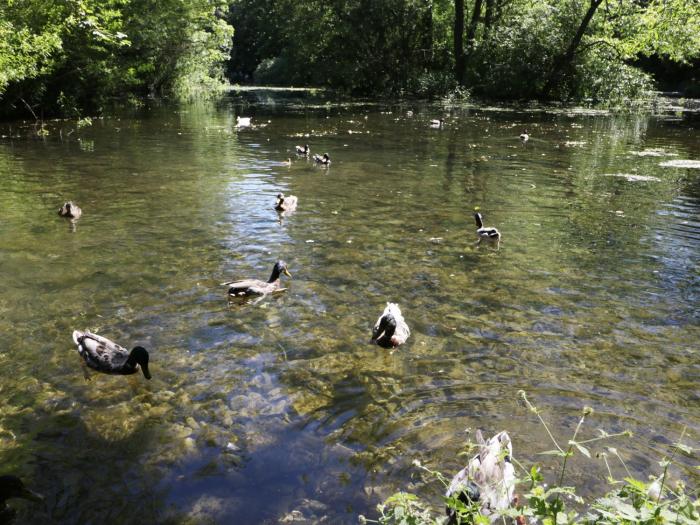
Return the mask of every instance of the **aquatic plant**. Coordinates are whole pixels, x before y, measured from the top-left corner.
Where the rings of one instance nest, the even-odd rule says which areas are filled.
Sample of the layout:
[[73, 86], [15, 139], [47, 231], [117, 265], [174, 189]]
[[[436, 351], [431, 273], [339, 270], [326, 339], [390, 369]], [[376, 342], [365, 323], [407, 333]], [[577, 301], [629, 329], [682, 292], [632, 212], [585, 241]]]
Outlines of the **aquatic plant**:
[[[562, 459], [556, 483], [548, 487], [538, 465], [533, 465], [528, 469], [514, 460], [523, 473], [516, 487], [525, 493], [523, 498], [516, 498], [511, 508], [496, 516], [487, 517], [479, 513], [479, 503], [467, 504], [454, 497], [444, 499], [445, 507], [455, 513], [455, 524], [487, 525], [493, 522], [509, 523], [514, 522], [542, 523], [546, 525], [641, 525], [662, 524], [687, 525], [700, 523], [700, 501], [697, 488], [690, 491], [681, 480], [672, 488], [668, 483], [668, 470], [678, 452], [691, 456], [696, 450], [683, 443], [685, 428], [677, 441], [659, 463], [662, 469], [661, 473], [646, 482], [633, 477], [616, 448], [609, 447], [596, 455], [603, 459], [609, 474], [607, 480], [611, 488], [606, 494], [587, 501], [577, 493], [576, 487], [564, 485], [568, 459], [578, 452], [591, 460], [590, 444], [619, 437], [632, 437], [628, 430], [612, 434], [600, 429], [598, 436], [586, 439], [578, 439], [586, 420], [594, 411], [589, 407], [584, 407], [572, 436], [564, 446], [556, 439], [538, 409], [528, 398], [524, 391], [519, 391], [520, 399], [539, 420], [555, 448], [541, 453]], [[437, 525], [447, 523], [447, 518], [435, 512], [429, 503], [415, 495], [401, 491], [394, 494], [377, 506], [379, 516], [377, 521], [360, 516], [359, 523], [378, 523], [382, 525]], [[413, 465], [447, 487], [450, 480], [438, 471], [428, 468], [415, 459]], [[626, 474], [622, 481], [615, 478], [607, 456], [612, 455], [619, 460]], [[474, 443], [467, 443], [468, 455], [472, 450]]]

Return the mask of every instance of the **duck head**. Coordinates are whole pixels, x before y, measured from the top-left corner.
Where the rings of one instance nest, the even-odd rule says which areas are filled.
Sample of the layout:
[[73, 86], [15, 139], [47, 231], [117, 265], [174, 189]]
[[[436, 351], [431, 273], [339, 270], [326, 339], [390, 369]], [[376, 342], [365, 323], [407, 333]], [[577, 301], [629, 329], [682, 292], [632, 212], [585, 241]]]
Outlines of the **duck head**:
[[479, 212], [477, 212], [473, 214], [478, 228], [482, 228], [483, 227], [483, 223], [482, 216]]
[[127, 364], [133, 367], [139, 365], [142, 371], [145, 378], [149, 380], [151, 379], [151, 375], [148, 367], [149, 359], [149, 355], [146, 349], [140, 346], [135, 346], [132, 350], [127, 361]]
[[7, 499], [16, 498], [24, 499], [36, 502], [40, 502], [44, 500], [43, 496], [28, 489], [20, 479], [13, 475], [0, 476], [0, 505], [4, 505], [4, 503]]
[[59, 209], [58, 214], [62, 216], [68, 216], [72, 214], [72, 209], [73, 203], [69, 201], [69, 202], [64, 203], [62, 207]]
[[381, 317], [379, 324], [373, 328], [372, 335], [372, 343], [380, 344], [380, 346], [393, 346], [391, 340], [397, 328], [397, 322], [394, 316], [389, 313]]
[[290, 278], [293, 276], [288, 272], [287, 266], [285, 262], [280, 259], [274, 266], [269, 282], [274, 282], [278, 280], [281, 274], [283, 274]]
[[282, 209], [282, 207], [284, 200], [284, 194], [282, 193], [278, 193], [276, 199], [275, 209], [280, 210]]

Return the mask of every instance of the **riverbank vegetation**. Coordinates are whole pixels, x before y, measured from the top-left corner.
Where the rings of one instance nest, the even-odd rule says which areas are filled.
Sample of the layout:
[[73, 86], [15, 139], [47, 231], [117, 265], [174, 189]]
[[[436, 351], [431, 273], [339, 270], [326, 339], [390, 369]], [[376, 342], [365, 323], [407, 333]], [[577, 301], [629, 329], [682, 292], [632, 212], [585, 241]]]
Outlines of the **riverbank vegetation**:
[[696, 70], [700, 63], [700, 3], [687, 0], [551, 0], [544, 2], [529, 0], [303, 0], [166, 0], [158, 3], [148, 0], [0, 0], [0, 114], [96, 114], [114, 99], [139, 99], [147, 96], [179, 98], [210, 91], [224, 81], [284, 85], [327, 87], [350, 95], [434, 97], [452, 93], [501, 100], [587, 101], [601, 103], [646, 99], [659, 84], [666, 89], [684, 89], [690, 97], [700, 91]]
[[[566, 445], [557, 441], [537, 408], [528, 399], [524, 392], [520, 392], [521, 400], [539, 420], [555, 448], [541, 454], [558, 457], [561, 464], [553, 483], [548, 485], [538, 466], [525, 467], [513, 458], [521, 473], [516, 489], [522, 492], [513, 506], [497, 515], [486, 516], [481, 514], [479, 500], [470, 503], [456, 497], [444, 498], [444, 506], [436, 510], [426, 501], [413, 494], [398, 492], [378, 506], [379, 517], [377, 521], [360, 516], [360, 523], [378, 523], [382, 525], [440, 525], [448, 522], [454, 525], [487, 525], [491, 523], [542, 523], [546, 525], [648, 525], [656, 524], [691, 525], [700, 523], [700, 501], [697, 490], [689, 491], [681, 480], [671, 481], [669, 470], [677, 454], [693, 455], [693, 448], [683, 443], [684, 434], [679, 437], [678, 442], [671, 444], [666, 456], [659, 461], [659, 470], [646, 481], [633, 478], [617, 448], [603, 445], [615, 438], [630, 436], [628, 432], [610, 434], [600, 429], [597, 436], [585, 439], [581, 437], [585, 422], [593, 410], [585, 406], [572, 436]], [[585, 499], [578, 494], [576, 488], [566, 483], [567, 460], [575, 454], [581, 454], [593, 462], [593, 454], [605, 464], [608, 474], [607, 481], [611, 489], [603, 496]], [[428, 482], [436, 481], [447, 487], [451, 479], [415, 460], [414, 465]], [[477, 446], [468, 442], [465, 457], [473, 455]], [[454, 515], [450, 522], [442, 509], [450, 509]], [[620, 469], [623, 473], [623, 480], [614, 472]]]
[[150, 96], [186, 96], [209, 90], [223, 80], [222, 65], [228, 57], [233, 30], [224, 18], [228, 3], [222, 0], [74, 0], [0, 0], [0, 115], [32, 114], [35, 118], [56, 114], [67, 116], [99, 113], [115, 99], [138, 98]]

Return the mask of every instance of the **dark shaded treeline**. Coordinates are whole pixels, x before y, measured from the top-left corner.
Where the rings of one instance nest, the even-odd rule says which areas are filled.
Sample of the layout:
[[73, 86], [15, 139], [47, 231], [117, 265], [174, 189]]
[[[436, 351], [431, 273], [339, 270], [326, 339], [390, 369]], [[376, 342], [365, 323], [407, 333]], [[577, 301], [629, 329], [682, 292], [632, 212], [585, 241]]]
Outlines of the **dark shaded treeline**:
[[700, 55], [700, 4], [683, 0], [551, 0], [545, 3], [528, 0], [170, 0], [158, 1], [82, 0], [68, 3], [55, 0], [0, 1], [0, 116], [60, 114], [72, 116], [102, 112], [114, 99], [137, 101], [147, 96], [180, 98], [208, 92], [225, 81], [327, 87], [353, 95], [432, 97], [452, 92], [499, 100], [542, 100], [612, 102], [649, 97], [657, 82], [665, 89], [697, 90], [698, 80], [694, 77]]
[[[371, 94], [435, 96], [460, 87], [477, 96], [498, 99], [582, 100], [605, 101], [644, 97], [654, 86], [652, 75], [661, 61], [674, 66], [686, 64], [700, 56], [700, 42], [693, 32], [700, 31], [700, 6], [684, 1], [659, 1], [553, 0], [547, 3], [524, 0], [353, 0], [349, 1], [311, 0], [300, 5], [290, 0], [239, 0], [231, 5], [229, 19], [237, 31], [227, 75], [239, 82], [332, 86], [355, 94]], [[688, 70], [687, 84], [692, 84], [692, 69]], [[646, 71], [636, 65], [650, 64]]]

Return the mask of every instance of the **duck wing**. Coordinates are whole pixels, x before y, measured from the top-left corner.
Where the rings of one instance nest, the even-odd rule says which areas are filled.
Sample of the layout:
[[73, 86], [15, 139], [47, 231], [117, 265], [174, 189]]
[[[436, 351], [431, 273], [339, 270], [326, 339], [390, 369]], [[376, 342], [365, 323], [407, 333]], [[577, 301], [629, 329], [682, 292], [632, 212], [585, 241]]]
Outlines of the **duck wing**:
[[82, 332], [75, 330], [72, 337], [78, 346], [78, 350], [81, 356], [89, 367], [102, 372], [111, 373], [121, 373], [129, 357], [129, 351], [123, 347], [104, 337], [86, 331]]
[[492, 239], [495, 238], [499, 237], [500, 235], [499, 231], [495, 228], [480, 228], [477, 230], [477, 234], [481, 237], [487, 237]]
[[274, 287], [272, 284], [264, 281], [253, 279], [247, 279], [247, 280], [225, 283], [224, 284], [229, 286], [229, 295], [239, 296], [242, 295], [263, 295], [272, 291]]

